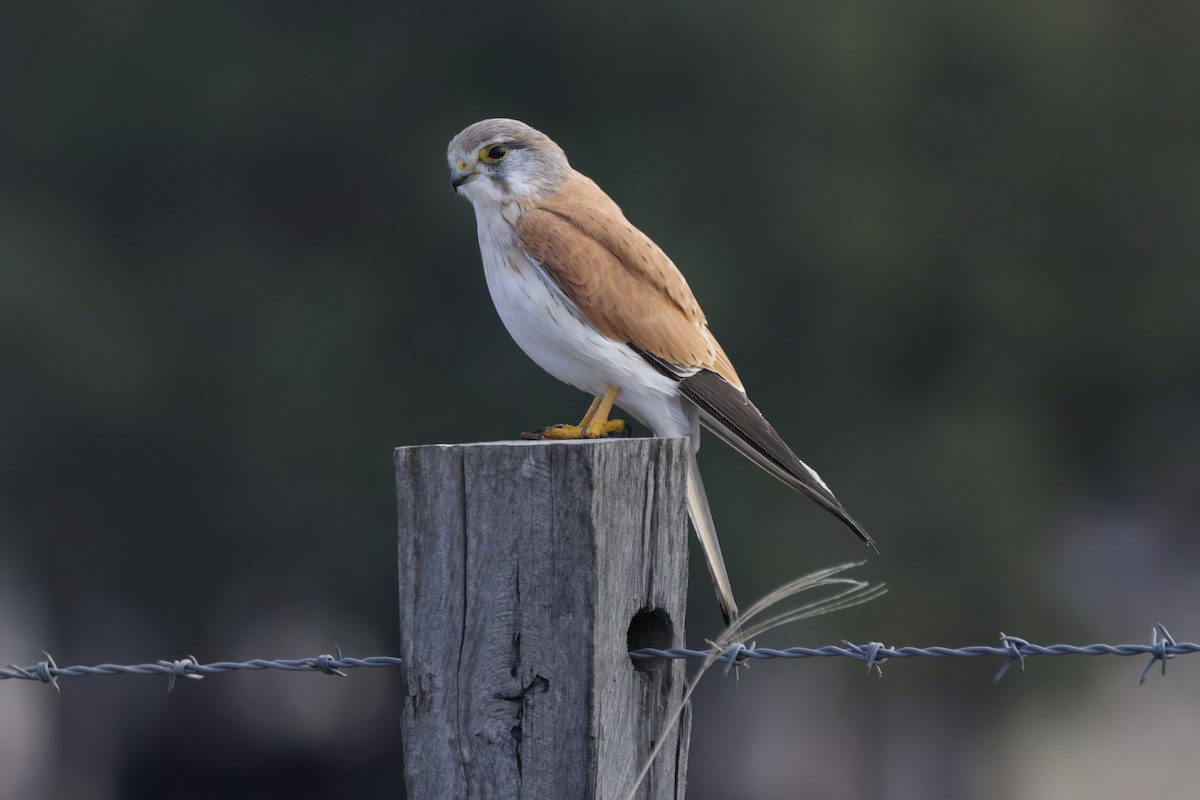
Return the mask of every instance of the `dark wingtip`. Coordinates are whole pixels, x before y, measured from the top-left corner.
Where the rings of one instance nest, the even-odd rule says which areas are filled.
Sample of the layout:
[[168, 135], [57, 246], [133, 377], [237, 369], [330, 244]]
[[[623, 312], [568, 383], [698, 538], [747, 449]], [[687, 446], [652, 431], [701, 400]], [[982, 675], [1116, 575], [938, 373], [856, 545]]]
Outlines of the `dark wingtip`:
[[829, 510], [836, 516], [860, 538], [864, 544], [870, 547], [877, 554], [879, 554], [879, 550], [875, 541], [856, 520], [853, 519], [839, 504], [836, 509], [832, 508]]
[[852, 520], [852, 529], [859, 538], [877, 554], [880, 552], [874, 539], [860, 526]]

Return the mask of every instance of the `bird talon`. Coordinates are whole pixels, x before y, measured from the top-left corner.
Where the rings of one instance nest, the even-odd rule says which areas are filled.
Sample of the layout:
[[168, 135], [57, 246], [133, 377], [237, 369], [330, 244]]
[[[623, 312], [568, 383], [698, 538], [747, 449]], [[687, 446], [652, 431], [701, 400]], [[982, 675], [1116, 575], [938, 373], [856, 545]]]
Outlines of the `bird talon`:
[[523, 432], [520, 438], [531, 440], [565, 440], [586, 438], [586, 433], [581, 426], [568, 424], [556, 424], [535, 429], [531, 432]]
[[625, 420], [617, 419], [606, 420], [601, 424], [592, 423], [588, 425], [585, 434], [586, 438], [605, 438], [611, 436], [616, 436], [624, 438], [628, 438], [631, 434], [632, 428]]
[[629, 438], [632, 434], [632, 425], [622, 419], [606, 420], [602, 425], [591, 423], [585, 426], [568, 424], [564, 423], [541, 427], [529, 432], [522, 432], [519, 437], [524, 440], [565, 440], [606, 438], [612, 436], [624, 438]]

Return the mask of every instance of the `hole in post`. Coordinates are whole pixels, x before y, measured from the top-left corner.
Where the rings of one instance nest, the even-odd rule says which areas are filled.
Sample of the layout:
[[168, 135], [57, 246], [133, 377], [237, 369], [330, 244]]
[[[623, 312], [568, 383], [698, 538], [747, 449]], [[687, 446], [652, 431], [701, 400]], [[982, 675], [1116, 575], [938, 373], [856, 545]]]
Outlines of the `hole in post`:
[[[639, 611], [634, 615], [629, 626], [627, 636], [627, 650], [632, 651], [645, 648], [667, 649], [673, 646], [674, 634], [673, 624], [669, 615], [664, 609], [658, 608], [651, 609], [647, 608]], [[630, 658], [636, 670], [646, 672], [658, 672], [665, 669], [668, 659], [662, 658], [645, 659], [641, 658]]]

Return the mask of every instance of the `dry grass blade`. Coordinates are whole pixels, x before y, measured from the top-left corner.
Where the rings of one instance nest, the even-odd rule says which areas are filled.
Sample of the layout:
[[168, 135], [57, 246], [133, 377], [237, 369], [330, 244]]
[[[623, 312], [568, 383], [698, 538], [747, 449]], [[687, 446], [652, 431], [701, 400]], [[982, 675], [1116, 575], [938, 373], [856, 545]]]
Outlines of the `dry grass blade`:
[[[845, 571], [863, 565], [864, 561], [841, 564], [811, 573], [782, 585], [748, 607], [738, 620], [726, 628], [716, 639], [711, 652], [689, 682], [677, 707], [668, 718], [655, 746], [626, 796], [626, 800], [634, 800], [640, 786], [661, 749], [667, 733], [677, 725], [682, 712], [702, 677], [726, 652], [729, 646], [758, 636], [770, 630], [789, 623], [841, 610], [870, 601], [887, 592], [885, 586], [842, 576]], [[754, 622], [755, 618], [802, 592], [827, 587], [838, 587], [833, 594]]]

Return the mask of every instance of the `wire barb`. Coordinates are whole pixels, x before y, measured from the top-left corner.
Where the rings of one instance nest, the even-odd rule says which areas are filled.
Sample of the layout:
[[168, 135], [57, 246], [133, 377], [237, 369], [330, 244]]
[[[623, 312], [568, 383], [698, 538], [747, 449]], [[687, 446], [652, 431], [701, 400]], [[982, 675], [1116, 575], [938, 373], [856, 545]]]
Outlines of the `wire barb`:
[[335, 666], [336, 663], [341, 661], [343, 657], [340, 646], [335, 644], [336, 659], [332, 656], [328, 654], [323, 654], [318, 656], [314, 659], [315, 667], [325, 674], [343, 677], [349, 677], [346, 673]]
[[[1161, 674], [1165, 676], [1168, 659], [1174, 658], [1175, 654], [1168, 649], [1178, 647], [1172, 636], [1161, 623], [1157, 623], [1152, 629], [1151, 658], [1145, 666], [1140, 676], [1139, 685], [1144, 684], [1150, 669], [1156, 661], [1162, 661]], [[1158, 636], [1160, 632], [1163, 638], [1159, 640]]]
[[1004, 663], [993, 678], [993, 685], [998, 684], [1012, 665], [1018, 662], [1020, 672], [1025, 673], [1025, 654], [1022, 648], [1030, 647], [1030, 643], [1022, 638], [1008, 636], [1001, 631], [1000, 635], [1001, 641], [1009, 656], [1009, 660]]
[[57, 681], [57, 666], [52, 656], [46, 651], [42, 651], [46, 659], [34, 665], [34, 671], [36, 678], [42, 682], [51, 685], [57, 693], [62, 693]]
[[714, 656], [714, 662], [724, 661], [726, 663], [723, 673], [724, 677], [728, 675], [731, 668], [734, 670], [735, 678], [740, 684], [740, 669], [744, 667], [748, 671], [750, 667], [748, 660], [756, 656], [756, 642], [752, 640], [748, 646], [742, 642], [735, 642], [725, 645], [710, 639], [704, 640], [712, 649], [705, 657]]
[[871, 642], [864, 646], [858, 645], [843, 639], [843, 644], [853, 653], [858, 655], [865, 661], [869, 675], [874, 669], [881, 679], [883, 675], [881, 665], [889, 659], [886, 657], [880, 657], [880, 652], [888, 650], [881, 642]]
[[189, 668], [200, 666], [198, 661], [193, 655], [186, 658], [174, 661], [162, 660], [157, 663], [168, 669], [168, 692], [172, 692], [175, 686], [177, 678], [185, 678], [195, 680], [201, 680], [205, 676], [202, 674], [197, 674], [189, 671]]

